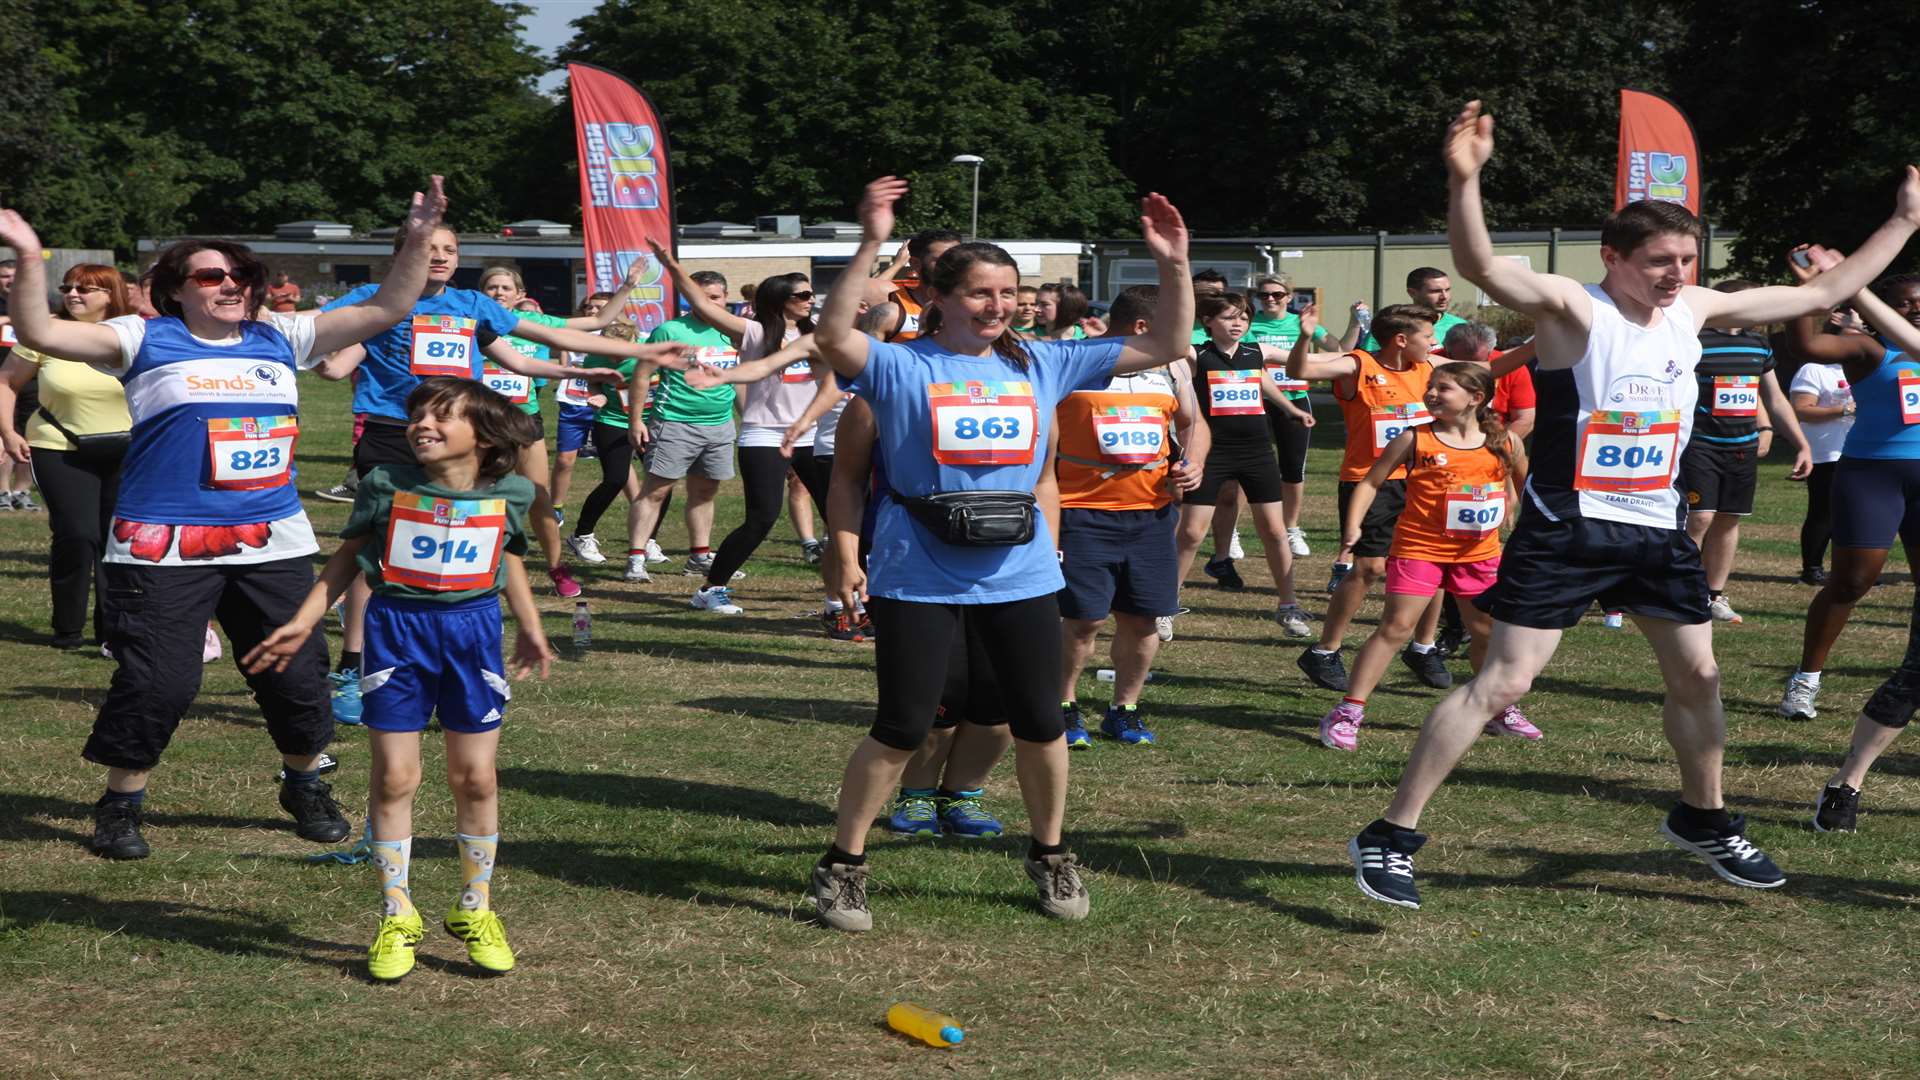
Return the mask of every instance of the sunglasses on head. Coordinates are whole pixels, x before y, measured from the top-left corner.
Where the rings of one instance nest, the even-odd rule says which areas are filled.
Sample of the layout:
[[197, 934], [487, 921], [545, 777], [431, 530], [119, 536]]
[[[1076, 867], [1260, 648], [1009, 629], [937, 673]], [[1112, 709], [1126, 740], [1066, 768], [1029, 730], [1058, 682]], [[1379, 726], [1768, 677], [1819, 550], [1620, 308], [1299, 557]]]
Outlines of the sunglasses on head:
[[207, 267], [194, 270], [186, 274], [187, 280], [202, 288], [218, 288], [227, 280], [232, 280], [237, 287], [246, 284], [229, 270], [224, 268]]
[[816, 295], [812, 290], [803, 290], [793, 292], [790, 296], [791, 300], [809, 301]]
[[1260, 299], [1267, 300], [1274, 300], [1287, 298], [1289, 294], [1284, 291], [1261, 291], [1256, 294]]
[[104, 287], [73, 284], [62, 284], [56, 287], [61, 296], [76, 292], [83, 294], [94, 293], [106, 293], [111, 291]]

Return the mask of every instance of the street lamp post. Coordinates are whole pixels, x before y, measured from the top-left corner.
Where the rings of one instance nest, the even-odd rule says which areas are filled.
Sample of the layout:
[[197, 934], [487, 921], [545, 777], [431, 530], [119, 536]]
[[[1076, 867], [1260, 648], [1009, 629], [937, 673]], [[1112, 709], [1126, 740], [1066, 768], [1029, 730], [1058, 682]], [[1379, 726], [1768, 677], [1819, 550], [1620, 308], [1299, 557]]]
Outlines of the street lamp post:
[[970, 165], [973, 171], [972, 212], [969, 239], [977, 239], [980, 170], [985, 158], [970, 154], [960, 154], [951, 159], [951, 164]]

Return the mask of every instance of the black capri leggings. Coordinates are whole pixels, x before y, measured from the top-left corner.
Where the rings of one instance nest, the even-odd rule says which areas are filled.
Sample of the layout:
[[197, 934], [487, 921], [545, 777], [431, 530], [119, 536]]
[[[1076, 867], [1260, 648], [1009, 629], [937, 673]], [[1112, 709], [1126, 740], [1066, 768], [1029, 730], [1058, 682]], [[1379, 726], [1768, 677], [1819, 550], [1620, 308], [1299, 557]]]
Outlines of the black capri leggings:
[[1267, 406], [1267, 417], [1270, 430], [1276, 448], [1282, 483], [1295, 484], [1304, 483], [1307, 458], [1311, 430], [1289, 414], [1285, 414], [1271, 406]]
[[1832, 504], [1831, 497], [1836, 461], [1815, 464], [1807, 481], [1808, 501], [1805, 518], [1800, 533], [1801, 558], [1803, 570], [1817, 569], [1823, 567], [1832, 532]]
[[746, 520], [728, 534], [716, 552], [707, 580], [709, 586], [726, 585], [763, 541], [779, 518], [785, 502], [785, 477], [789, 466], [797, 474], [817, 505], [824, 511], [826, 505], [828, 476], [814, 459], [811, 447], [794, 447], [791, 459], [782, 455], [778, 447], [740, 447], [737, 452], [746, 505]]
[[593, 533], [601, 517], [617, 496], [623, 492], [632, 464], [634, 452], [628, 429], [595, 421], [590, 430], [590, 437], [601, 465], [600, 481], [584, 500], [575, 524], [574, 535], [583, 536]]
[[[918, 748], [933, 725], [946, 696], [956, 637], [974, 633], [981, 653], [997, 677], [1001, 709], [1015, 739], [1046, 744], [1063, 736], [1064, 726], [1057, 698], [1062, 656], [1057, 593], [1027, 599], [989, 604], [943, 604], [870, 597], [867, 608], [876, 626], [877, 712], [869, 734], [884, 746], [910, 752]], [[976, 724], [996, 723], [1000, 718], [969, 715], [964, 718]]]
[[981, 627], [982, 620], [972, 615], [968, 606], [961, 614], [962, 632], [954, 635], [943, 692], [932, 725], [934, 729], [953, 728], [963, 720], [978, 726], [997, 726], [1007, 723], [1007, 714]]

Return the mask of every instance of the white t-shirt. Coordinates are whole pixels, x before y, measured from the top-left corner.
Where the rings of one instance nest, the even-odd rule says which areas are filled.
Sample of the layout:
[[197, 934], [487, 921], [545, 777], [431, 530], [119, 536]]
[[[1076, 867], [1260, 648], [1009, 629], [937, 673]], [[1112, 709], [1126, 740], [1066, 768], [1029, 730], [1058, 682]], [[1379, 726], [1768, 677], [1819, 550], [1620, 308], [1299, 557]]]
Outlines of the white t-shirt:
[[[1816, 396], [1816, 405], [1827, 408], [1852, 401], [1851, 389], [1840, 364], [1807, 363], [1800, 368], [1792, 381], [1789, 393], [1808, 393]], [[1802, 423], [1815, 463], [1828, 463], [1839, 459], [1845, 440], [1855, 421], [1854, 416], [1842, 416], [1834, 419]]]

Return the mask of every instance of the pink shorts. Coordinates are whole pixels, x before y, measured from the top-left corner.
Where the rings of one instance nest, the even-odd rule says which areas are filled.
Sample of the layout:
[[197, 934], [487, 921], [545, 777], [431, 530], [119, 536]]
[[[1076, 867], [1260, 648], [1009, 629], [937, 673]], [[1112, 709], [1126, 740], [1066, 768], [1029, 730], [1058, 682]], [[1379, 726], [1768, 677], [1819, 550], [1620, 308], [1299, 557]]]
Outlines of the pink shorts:
[[1385, 593], [1431, 597], [1440, 588], [1458, 597], [1476, 597], [1493, 586], [1498, 575], [1500, 555], [1482, 561], [1465, 563], [1439, 563], [1389, 556], [1386, 562]]

